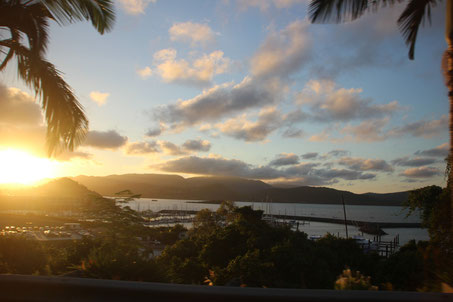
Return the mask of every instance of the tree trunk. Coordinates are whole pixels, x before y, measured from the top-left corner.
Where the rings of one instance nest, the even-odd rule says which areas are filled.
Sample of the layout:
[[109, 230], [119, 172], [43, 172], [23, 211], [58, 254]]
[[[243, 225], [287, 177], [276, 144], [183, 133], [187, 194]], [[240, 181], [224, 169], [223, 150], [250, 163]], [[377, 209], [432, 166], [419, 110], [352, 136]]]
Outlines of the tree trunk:
[[447, 185], [450, 190], [450, 213], [451, 217], [450, 224], [453, 233], [453, 191], [451, 185], [453, 181], [453, 0], [446, 0], [446, 29], [445, 36], [447, 44], [447, 49], [445, 54], [446, 64], [445, 68], [446, 78], [446, 83], [448, 91], [449, 105], [449, 123], [450, 145], [450, 151], [448, 157], [449, 164], [450, 168], [447, 183]]

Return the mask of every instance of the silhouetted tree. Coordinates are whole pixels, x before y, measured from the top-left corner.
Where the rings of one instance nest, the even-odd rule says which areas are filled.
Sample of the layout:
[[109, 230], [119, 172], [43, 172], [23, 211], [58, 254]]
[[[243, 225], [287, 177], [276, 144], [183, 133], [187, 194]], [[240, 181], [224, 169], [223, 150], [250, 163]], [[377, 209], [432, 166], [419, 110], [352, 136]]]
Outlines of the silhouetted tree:
[[42, 106], [47, 124], [47, 136], [48, 154], [52, 155], [62, 149], [72, 150], [82, 142], [88, 129], [88, 121], [81, 106], [70, 87], [65, 81], [56, 67], [45, 59], [45, 55], [48, 44], [48, 31], [49, 23], [54, 21], [61, 25], [78, 21], [86, 20], [90, 21], [97, 31], [101, 34], [112, 29], [114, 18], [112, 0], [39, 0], [35, 1], [21, 0], [0, 0], [0, 52], [5, 54], [0, 64], [0, 71], [6, 67], [12, 58], [16, 57], [19, 77], [30, 87], [41, 100]]

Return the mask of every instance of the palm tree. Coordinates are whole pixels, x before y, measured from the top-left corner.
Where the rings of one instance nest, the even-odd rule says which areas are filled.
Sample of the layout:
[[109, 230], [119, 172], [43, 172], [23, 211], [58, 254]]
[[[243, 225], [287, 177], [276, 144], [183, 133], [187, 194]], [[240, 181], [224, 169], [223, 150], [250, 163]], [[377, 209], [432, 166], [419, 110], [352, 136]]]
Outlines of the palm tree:
[[0, 0], [0, 51], [3, 55], [0, 65], [0, 71], [5, 69], [9, 62], [15, 57], [17, 61], [18, 76], [32, 89], [41, 101], [47, 125], [47, 137], [48, 155], [50, 156], [64, 149], [72, 150], [82, 142], [88, 130], [88, 121], [81, 106], [71, 88], [64, 80], [61, 74], [54, 65], [47, 61], [44, 56], [47, 48], [48, 40], [48, 30], [49, 22], [53, 21], [60, 25], [86, 20], [91, 22], [94, 28], [101, 34], [111, 30], [115, 19], [112, 0]]
[[[393, 5], [397, 2], [404, 2], [404, 0], [312, 0], [309, 5], [309, 17], [312, 23], [325, 23], [331, 21], [338, 23], [356, 20], [368, 12], [372, 12], [386, 5]], [[426, 17], [431, 23], [431, 9], [435, 7], [441, 0], [406, 0], [407, 4], [404, 10], [398, 19], [397, 24], [409, 48], [408, 58], [414, 60], [415, 47], [419, 26], [423, 24]], [[448, 159], [451, 167], [453, 159], [453, 0], [446, 0], [446, 29], [445, 36], [447, 44], [447, 49], [444, 53], [442, 62], [448, 94], [450, 109], [450, 120], [449, 124], [450, 138], [450, 150]], [[453, 182], [453, 169], [450, 169], [447, 184], [450, 189], [450, 199], [451, 225], [453, 233], [453, 190], [451, 186]]]

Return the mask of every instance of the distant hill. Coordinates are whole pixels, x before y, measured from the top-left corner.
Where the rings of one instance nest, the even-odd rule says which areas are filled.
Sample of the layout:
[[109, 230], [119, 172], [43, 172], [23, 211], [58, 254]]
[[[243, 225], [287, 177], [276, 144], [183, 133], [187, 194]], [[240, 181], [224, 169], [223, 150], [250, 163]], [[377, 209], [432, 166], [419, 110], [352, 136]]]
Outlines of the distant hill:
[[186, 179], [177, 175], [145, 174], [126, 174], [122, 175], [113, 175], [101, 177], [97, 176], [79, 176], [72, 178], [86, 187], [103, 195], [111, 195], [127, 188], [137, 194], [142, 194], [142, 197], [166, 199], [211, 200], [230, 200], [253, 201], [272, 200], [272, 202], [338, 204], [343, 194], [346, 204], [369, 205], [399, 205], [407, 199], [409, 192], [402, 192], [381, 194], [375, 193], [356, 194], [348, 191], [342, 191], [330, 188], [305, 186], [288, 188], [274, 187], [261, 181], [232, 177], [195, 177]]
[[95, 199], [99, 194], [86, 188], [86, 187], [69, 178], [60, 178], [51, 181], [45, 184], [34, 187], [12, 189], [8, 190], [8, 194], [0, 195], [0, 209], [5, 210], [41, 210], [45, 211], [64, 210], [73, 210], [84, 205], [91, 200]]
[[197, 177], [185, 179], [181, 176], [173, 175], [147, 174], [126, 174], [122, 175], [112, 175], [103, 177], [93, 176], [77, 176], [72, 179], [103, 195], [113, 195], [121, 190], [128, 189], [137, 194], [142, 194], [142, 197], [172, 199], [216, 199], [220, 198], [224, 199], [239, 200], [267, 189], [271, 186], [261, 181], [238, 178], [226, 177]]
[[89, 195], [96, 195], [101, 196], [97, 193], [89, 190], [84, 186], [69, 178], [59, 178], [37, 187], [30, 189], [30, 193], [32, 193], [35, 195], [49, 197], [77, 198], [81, 198], [85, 197]]
[[270, 188], [266, 193], [269, 199], [275, 202], [302, 203], [333, 204], [341, 204], [343, 196], [346, 204], [355, 205], [401, 205], [408, 197], [409, 192], [401, 192], [381, 194], [375, 193], [356, 194], [348, 191], [343, 191], [324, 187], [320, 187], [300, 186], [302, 187], [290, 188]]

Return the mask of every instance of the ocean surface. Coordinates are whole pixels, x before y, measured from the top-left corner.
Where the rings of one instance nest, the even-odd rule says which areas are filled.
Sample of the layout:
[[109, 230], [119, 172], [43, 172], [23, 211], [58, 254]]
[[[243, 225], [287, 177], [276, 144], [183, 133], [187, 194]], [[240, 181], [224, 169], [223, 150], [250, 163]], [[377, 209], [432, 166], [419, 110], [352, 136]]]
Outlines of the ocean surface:
[[[274, 214], [331, 218], [343, 218], [343, 207], [339, 204], [309, 204], [246, 202], [236, 201], [235, 206], [250, 206], [256, 210], [263, 210], [265, 214]], [[347, 219], [374, 222], [420, 222], [420, 218], [419, 213], [414, 213], [406, 218], [408, 212], [399, 206], [378, 206], [356, 205], [346, 205], [346, 211]], [[215, 211], [220, 205], [212, 204], [194, 203], [194, 200], [182, 200], [140, 198], [126, 204], [133, 210], [140, 211], [151, 210], [155, 212], [162, 210], [200, 210], [206, 208]], [[305, 232], [309, 235], [324, 235], [328, 233], [342, 237], [346, 237], [345, 225], [319, 222], [311, 222], [308, 224], [300, 224], [299, 230]], [[419, 228], [388, 228], [383, 230], [389, 235], [382, 236], [382, 240], [392, 240], [396, 235], [400, 235], [400, 244], [406, 244], [410, 239], [421, 240], [428, 240], [429, 238], [427, 230]], [[362, 235], [357, 227], [349, 225], [348, 230], [349, 236]], [[367, 238], [372, 240], [374, 236], [363, 233], [363, 237]]]

